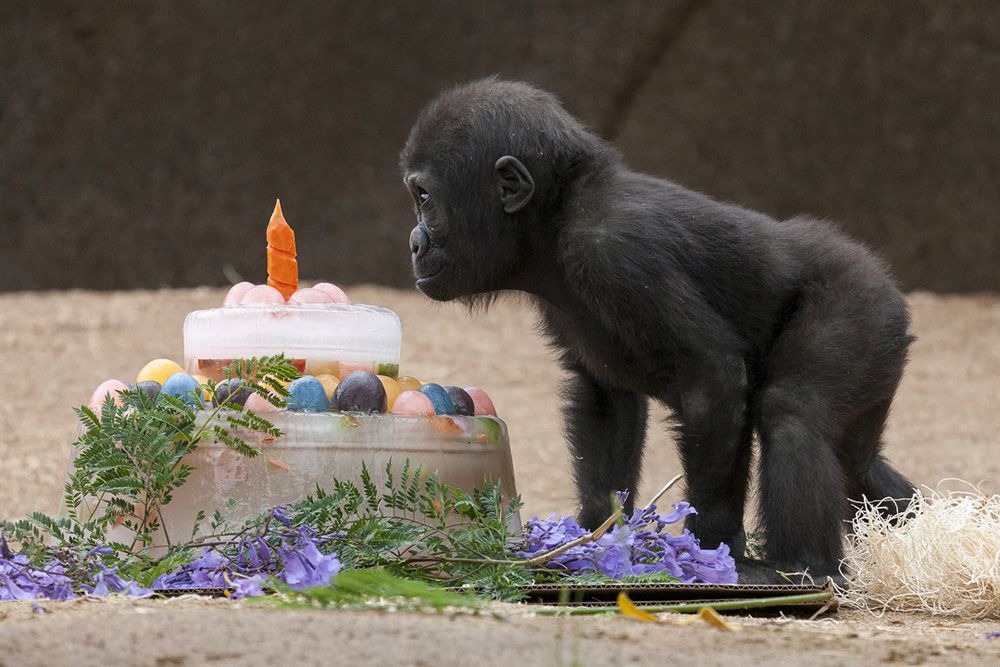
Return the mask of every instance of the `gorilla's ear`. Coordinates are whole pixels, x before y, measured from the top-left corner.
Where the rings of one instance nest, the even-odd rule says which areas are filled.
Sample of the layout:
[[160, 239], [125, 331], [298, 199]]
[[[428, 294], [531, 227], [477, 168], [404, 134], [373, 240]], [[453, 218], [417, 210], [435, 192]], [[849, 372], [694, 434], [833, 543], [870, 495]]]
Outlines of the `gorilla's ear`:
[[501, 202], [506, 213], [514, 213], [525, 207], [532, 198], [534, 190], [534, 181], [529, 171], [517, 158], [508, 155], [499, 158], [495, 164], [495, 172], [499, 189]]

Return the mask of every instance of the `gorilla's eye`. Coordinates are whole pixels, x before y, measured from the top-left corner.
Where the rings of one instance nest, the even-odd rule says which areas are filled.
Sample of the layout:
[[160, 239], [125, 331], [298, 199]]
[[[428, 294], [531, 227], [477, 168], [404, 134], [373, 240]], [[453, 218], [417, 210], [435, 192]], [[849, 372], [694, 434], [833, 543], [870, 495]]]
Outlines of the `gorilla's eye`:
[[428, 202], [431, 198], [429, 193], [421, 187], [417, 186], [416, 190], [419, 202], [422, 205]]

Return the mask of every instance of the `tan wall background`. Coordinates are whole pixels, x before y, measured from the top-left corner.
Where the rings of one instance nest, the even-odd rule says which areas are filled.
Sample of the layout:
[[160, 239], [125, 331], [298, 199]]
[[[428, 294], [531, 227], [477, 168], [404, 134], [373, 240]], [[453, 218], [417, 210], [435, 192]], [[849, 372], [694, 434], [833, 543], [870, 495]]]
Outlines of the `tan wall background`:
[[347, 283], [410, 284], [406, 238], [413, 220], [396, 168], [397, 154], [417, 110], [442, 87], [489, 73], [530, 80], [559, 94], [569, 109], [620, 146], [632, 166], [781, 217], [806, 212], [833, 219], [887, 255], [905, 287], [958, 291], [1000, 290], [1000, 4], [992, 0], [843, 2], [827, 0], [604, 2], [474, 2], [424, 0], [420, 2], [3, 2], [0, 14], [0, 289], [115, 288], [224, 284], [234, 275], [262, 280], [264, 226], [276, 195], [299, 236], [302, 274]]

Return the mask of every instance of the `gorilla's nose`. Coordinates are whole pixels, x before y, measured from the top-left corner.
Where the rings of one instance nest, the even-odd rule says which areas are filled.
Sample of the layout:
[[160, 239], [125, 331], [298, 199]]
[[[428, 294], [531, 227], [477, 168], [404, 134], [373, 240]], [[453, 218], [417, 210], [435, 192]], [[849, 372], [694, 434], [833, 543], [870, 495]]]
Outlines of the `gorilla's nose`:
[[426, 253], [430, 244], [430, 240], [426, 231], [422, 227], [418, 225], [411, 232], [409, 239], [411, 252], [415, 261], [421, 259]]

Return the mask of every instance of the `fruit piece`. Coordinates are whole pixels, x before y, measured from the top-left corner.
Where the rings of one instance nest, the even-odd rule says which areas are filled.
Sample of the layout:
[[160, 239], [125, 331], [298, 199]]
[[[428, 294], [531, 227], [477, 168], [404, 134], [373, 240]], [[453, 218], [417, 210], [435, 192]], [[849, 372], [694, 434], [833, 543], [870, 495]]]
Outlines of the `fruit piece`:
[[200, 407], [201, 403], [199, 397], [202, 393], [201, 387], [196, 379], [192, 376], [183, 372], [178, 372], [170, 376], [162, 385], [161, 392], [175, 397], [194, 407]]
[[339, 362], [339, 369], [338, 374], [341, 379], [354, 372], [361, 371], [372, 373], [373, 369], [373, 365], [368, 363], [346, 362]]
[[298, 284], [298, 270], [296, 258], [295, 234], [286, 221], [281, 210], [280, 200], [276, 200], [276, 204], [266, 230], [267, 244], [267, 284], [281, 293], [285, 301], [296, 291]]
[[332, 297], [326, 292], [312, 288], [301, 288], [296, 291], [289, 297], [288, 302], [291, 304], [328, 304], [333, 303]]
[[419, 379], [411, 376], [404, 376], [397, 379], [402, 391], [418, 391], [423, 384]]
[[376, 374], [387, 376], [391, 378], [397, 378], [400, 365], [391, 363], [379, 363], [376, 368]]
[[435, 411], [434, 406], [429, 397], [418, 391], [409, 390], [401, 392], [395, 401], [391, 409], [392, 414], [398, 415], [419, 416], [435, 416]]
[[445, 389], [452, 401], [455, 407], [455, 415], [472, 416], [474, 413], [474, 402], [470, 395], [462, 388], [455, 386], [446, 386]]
[[199, 374], [193, 374], [192, 376], [203, 388], [203, 400], [207, 402], [210, 398], [210, 394], [206, 386], [209, 379], [207, 376]]
[[350, 299], [342, 289], [333, 284], [326, 282], [321, 282], [314, 285], [312, 289], [323, 291], [331, 297], [333, 303], [348, 304], [352, 303]]
[[492, 416], [496, 416], [496, 410], [492, 401], [488, 394], [483, 389], [476, 387], [466, 387], [465, 390], [473, 400], [474, 406], [474, 414], [477, 416], [487, 415]]
[[477, 420], [479, 428], [483, 429], [486, 443], [496, 444], [502, 441], [503, 432], [500, 422], [495, 419], [486, 418]]
[[387, 409], [391, 411], [395, 400], [401, 392], [400, 384], [393, 378], [381, 374], [377, 376], [381, 382], [386, 393], [387, 401]]
[[246, 409], [259, 414], [277, 412], [279, 409], [257, 393], [251, 393], [246, 400], [244, 405]]
[[245, 293], [241, 300], [241, 304], [285, 304], [285, 298], [280, 291], [269, 285], [256, 285]]
[[283, 387], [287, 389], [291, 381], [287, 380], [282, 380], [271, 374], [266, 374], [261, 379], [261, 384], [264, 386], [270, 386], [268, 381], [272, 381]]
[[316, 378], [312, 376], [303, 376], [291, 382], [288, 386], [289, 395], [286, 400], [287, 408], [293, 411], [324, 412], [329, 409], [329, 401], [322, 383]]
[[431, 401], [434, 407], [436, 415], [446, 415], [455, 414], [455, 405], [448, 393], [442, 386], [434, 383], [429, 383], [422, 386], [419, 391], [428, 397]]
[[224, 299], [223, 306], [234, 306], [240, 304], [244, 295], [251, 289], [254, 287], [254, 284], [246, 281], [242, 281], [232, 286]]
[[323, 374], [314, 376], [322, 385], [328, 399], [332, 401], [333, 394], [335, 389], [339, 383], [339, 380], [334, 375], [326, 374]]
[[435, 428], [442, 433], [451, 435], [461, 433], [463, 429], [453, 418], [449, 416], [441, 415], [432, 420], [432, 422]]
[[100, 418], [106, 398], [109, 394], [113, 397], [114, 404], [120, 407], [123, 403], [120, 392], [128, 390], [129, 386], [120, 380], [110, 379], [101, 383], [94, 391], [88, 403], [88, 407]]
[[385, 390], [382, 383], [377, 376], [367, 371], [355, 371], [343, 377], [334, 392], [333, 402], [336, 409], [340, 411], [354, 411], [370, 413], [377, 412], [385, 412], [387, 408], [387, 399]]
[[161, 389], [161, 383], [151, 380], [145, 380], [136, 384], [135, 388], [144, 392], [151, 400], [155, 400]]
[[245, 405], [248, 398], [253, 393], [249, 387], [245, 386], [244, 380], [239, 378], [225, 379], [217, 385], [216, 392], [216, 398], [219, 405], [226, 401], [228, 405]]
[[299, 374], [308, 374], [318, 378], [321, 375], [329, 375], [333, 377], [338, 377], [339, 369], [339, 362], [333, 361], [318, 361], [315, 359], [309, 359]]
[[162, 386], [167, 380], [171, 376], [176, 373], [185, 371], [180, 365], [170, 359], [160, 359], [151, 360], [140, 371], [136, 379], [137, 384], [144, 381], [151, 380], [156, 382]]

